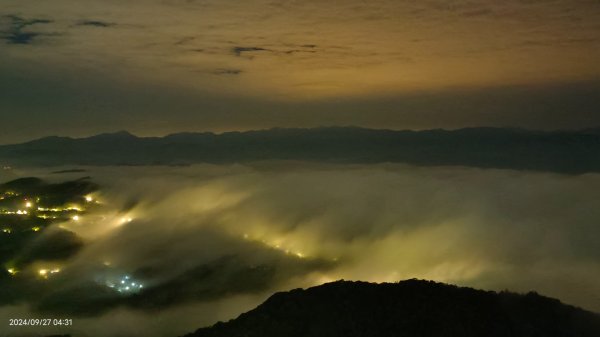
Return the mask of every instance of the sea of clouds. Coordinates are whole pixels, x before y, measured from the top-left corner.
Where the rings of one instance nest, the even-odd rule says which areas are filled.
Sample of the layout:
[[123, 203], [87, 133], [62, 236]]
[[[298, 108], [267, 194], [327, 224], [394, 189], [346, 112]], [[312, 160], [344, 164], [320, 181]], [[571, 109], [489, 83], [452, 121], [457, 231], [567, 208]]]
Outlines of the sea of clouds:
[[[10, 328], [9, 337], [32, 332], [70, 332], [80, 336], [177, 336], [220, 320], [229, 320], [259, 304], [275, 291], [311, 286], [340, 279], [391, 282], [411, 278], [421, 278], [492, 290], [535, 291], [587, 309], [600, 312], [600, 244], [599, 208], [600, 174], [566, 175], [518, 171], [451, 167], [417, 167], [401, 165], [328, 165], [288, 162], [267, 162], [248, 165], [197, 165], [186, 167], [86, 167], [86, 173], [48, 174], [56, 169], [13, 170], [0, 172], [2, 180], [34, 175], [56, 182], [88, 175], [102, 188], [94, 197], [102, 206], [74, 221], [54, 225], [73, 231], [85, 241], [84, 249], [61, 265], [61, 272], [47, 281], [53, 285], [39, 297], [0, 308], [1, 318], [54, 317], [73, 318], [75, 325], [69, 328]], [[136, 291], [118, 292], [108, 286], [126, 276], [145, 287]]]

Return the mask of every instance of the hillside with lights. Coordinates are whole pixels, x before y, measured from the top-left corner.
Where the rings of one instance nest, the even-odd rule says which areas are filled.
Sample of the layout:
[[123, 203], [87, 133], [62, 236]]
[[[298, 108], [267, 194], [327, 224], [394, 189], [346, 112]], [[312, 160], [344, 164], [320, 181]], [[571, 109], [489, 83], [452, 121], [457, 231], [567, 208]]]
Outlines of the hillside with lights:
[[23, 277], [32, 272], [28, 266], [44, 261], [47, 268], [39, 268], [37, 274], [42, 278], [47, 278], [51, 275], [60, 271], [58, 266], [60, 260], [65, 259], [74, 254], [82, 245], [81, 240], [72, 232], [60, 227], [49, 229], [52, 224], [71, 221], [76, 222], [90, 209], [98, 206], [92, 195], [99, 188], [87, 178], [55, 184], [49, 184], [38, 178], [29, 177], [15, 180], [0, 185], [0, 261], [5, 268], [4, 272], [13, 277], [18, 278]]
[[[28, 297], [39, 296], [52, 289], [55, 281], [60, 281], [63, 263], [77, 254], [85, 246], [85, 241], [72, 230], [72, 226], [80, 226], [87, 215], [104, 207], [103, 203], [96, 197], [100, 188], [87, 177], [71, 181], [56, 183], [48, 183], [36, 177], [28, 177], [14, 180], [0, 185], [0, 266], [0, 304], [18, 303]], [[126, 274], [120, 275], [113, 273], [103, 281], [103, 285], [117, 292], [138, 293], [144, 286]], [[119, 222], [131, 222], [132, 218], [122, 217]], [[110, 268], [107, 264], [99, 268]]]

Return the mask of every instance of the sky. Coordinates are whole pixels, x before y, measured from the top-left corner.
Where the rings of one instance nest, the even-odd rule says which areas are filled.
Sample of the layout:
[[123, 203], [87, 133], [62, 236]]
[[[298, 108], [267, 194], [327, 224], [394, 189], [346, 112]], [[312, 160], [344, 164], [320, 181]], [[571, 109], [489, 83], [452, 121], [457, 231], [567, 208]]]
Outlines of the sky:
[[[186, 167], [87, 167], [84, 173], [49, 174], [47, 169], [0, 171], [1, 181], [32, 174], [56, 182], [91, 174], [102, 189], [92, 196], [104, 206], [81, 215], [79, 221], [58, 222], [42, 232], [38, 240], [49, 239], [53, 229], [62, 228], [75, 232], [86, 243], [76, 255], [55, 265], [45, 260], [22, 268], [61, 268], [61, 272], [37, 283], [24, 282], [20, 292], [37, 294], [10, 305], [0, 306], [0, 317], [68, 317], [74, 319], [74, 327], [7, 327], [8, 336], [22, 336], [37, 330], [42, 335], [71, 332], [77, 336], [179, 336], [220, 320], [228, 320], [259, 305], [274, 292], [312, 286], [339, 279], [390, 282], [412, 278], [428, 279], [487, 290], [534, 291], [595, 312], [600, 312], [600, 256], [597, 197], [600, 181], [599, 174], [572, 175], [458, 167], [416, 167], [392, 164], [370, 165], [333, 165], [313, 163], [263, 163], [251, 165], [198, 165]], [[146, 287], [138, 298], [116, 293], [108, 285], [128, 275]]]
[[472, 126], [504, 126], [537, 129], [573, 129], [600, 126], [600, 4], [597, 0], [421, 1], [378, 0], [310, 1], [249, 0], [245, 1], [189, 0], [57, 0], [53, 1], [2, 0], [0, 8], [0, 143], [20, 142], [49, 135], [82, 136], [125, 129], [138, 135], [160, 135], [184, 131], [222, 131], [288, 127], [306, 127], [342, 125], [398, 129], [458, 128]]

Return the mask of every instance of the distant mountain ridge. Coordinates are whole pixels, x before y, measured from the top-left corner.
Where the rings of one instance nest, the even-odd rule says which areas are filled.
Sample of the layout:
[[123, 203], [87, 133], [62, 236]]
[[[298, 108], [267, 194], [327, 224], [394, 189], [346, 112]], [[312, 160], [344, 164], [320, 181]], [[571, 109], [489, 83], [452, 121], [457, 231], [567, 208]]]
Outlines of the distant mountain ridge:
[[487, 168], [499, 168], [570, 173], [600, 172], [600, 129], [590, 129], [578, 131], [536, 131], [506, 128], [470, 128], [455, 130], [398, 131], [352, 127], [325, 127], [308, 129], [274, 129], [254, 131], [215, 133], [181, 133], [160, 137], [137, 137], [125, 131], [102, 134], [86, 138], [47, 137], [20, 144], [0, 145], [0, 163], [43, 166], [64, 165], [185, 165], [197, 163], [234, 163], [269, 160], [292, 160], [337, 163], [377, 163], [390, 162], [429, 166], [451, 165]]
[[410, 337], [591, 337], [600, 336], [600, 316], [562, 303], [557, 300], [531, 293], [523, 295], [506, 292], [497, 293], [419, 280], [409, 280], [401, 282], [376, 284], [363, 282], [338, 281], [303, 290], [299, 289], [275, 294], [256, 308], [226, 323], [220, 322], [210, 327], [202, 328], [183, 337], [389, 337], [395, 336]]

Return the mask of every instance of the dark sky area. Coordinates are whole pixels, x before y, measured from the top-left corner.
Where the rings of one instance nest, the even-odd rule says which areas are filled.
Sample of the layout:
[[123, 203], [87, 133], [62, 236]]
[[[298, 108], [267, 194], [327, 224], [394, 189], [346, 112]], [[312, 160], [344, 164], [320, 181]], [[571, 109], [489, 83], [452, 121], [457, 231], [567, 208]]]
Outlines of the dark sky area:
[[182, 131], [219, 131], [285, 127], [306, 127], [328, 125], [355, 125], [367, 127], [401, 129], [454, 128], [469, 126], [507, 126], [540, 129], [580, 128], [600, 125], [600, 64], [600, 3], [591, 0], [483, 1], [300, 1], [185, 1], [181, 0], [105, 1], [54, 1], [6, 0], [0, 6], [0, 143], [17, 142], [48, 135], [85, 136], [96, 133], [126, 129], [138, 135], [159, 135]]

